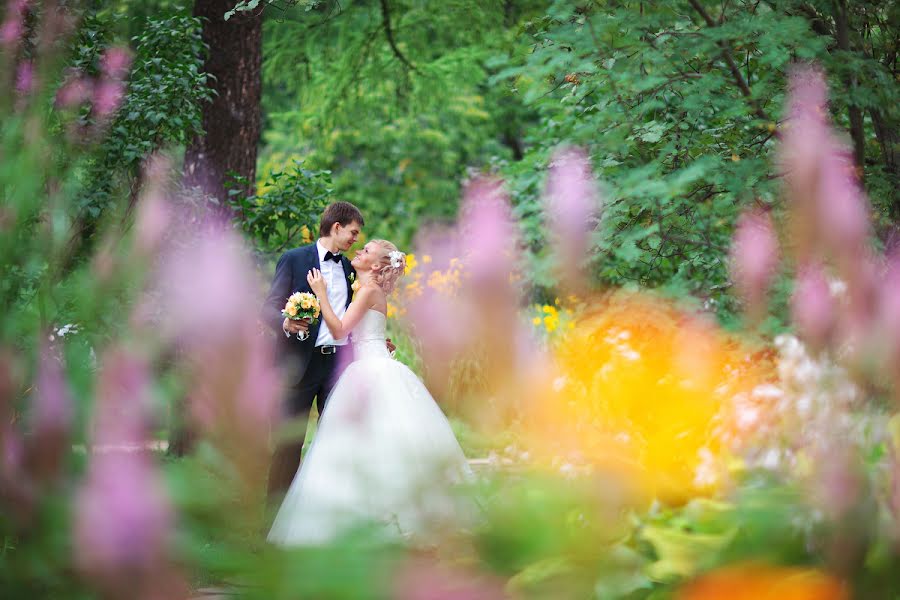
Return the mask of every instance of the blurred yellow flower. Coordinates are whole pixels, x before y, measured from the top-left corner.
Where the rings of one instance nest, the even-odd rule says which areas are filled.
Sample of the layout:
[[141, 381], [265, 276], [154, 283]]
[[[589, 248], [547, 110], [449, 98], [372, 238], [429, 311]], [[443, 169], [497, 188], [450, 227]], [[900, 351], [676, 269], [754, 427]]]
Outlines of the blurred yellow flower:
[[432, 259], [431, 256], [426, 254], [422, 256], [422, 260], [423, 264], [430, 264]]
[[824, 572], [807, 568], [775, 566], [751, 563], [731, 566], [716, 570], [700, 577], [680, 590], [676, 596], [677, 600], [849, 600], [850, 596], [848, 589], [840, 581]]
[[460, 272], [458, 268], [452, 268], [445, 272], [439, 271], [435, 271], [430, 274], [428, 280], [427, 285], [439, 292], [450, 296], [454, 295], [460, 285]]
[[406, 275], [408, 275], [414, 270], [418, 263], [414, 254], [406, 254], [406, 265], [404, 273]]
[[[770, 375], [771, 364], [753, 364], [748, 351], [700, 318], [686, 314], [669, 303], [650, 297], [620, 294], [598, 303], [552, 340], [555, 373], [554, 392], [537, 404], [527, 427], [550, 457], [577, 455], [600, 469], [611, 470], [630, 480], [638, 496], [680, 502], [696, 494], [711, 493], [722, 483], [719, 466], [724, 473], [725, 446], [722, 416], [735, 394], [752, 389]], [[552, 305], [541, 306], [542, 322], [549, 332], [559, 325], [559, 311]]]
[[547, 305], [534, 305], [534, 309], [538, 314], [532, 319], [532, 323], [537, 326], [541, 326], [545, 329], [547, 333], [552, 333], [558, 330], [564, 323], [568, 329], [572, 327], [570, 310], [560, 309], [553, 305], [545, 304]]
[[297, 310], [296, 306], [292, 303], [291, 303], [285, 307], [285, 311], [290, 317], [296, 316], [297, 312]]
[[422, 294], [422, 290], [418, 280], [415, 280], [410, 283], [406, 284], [404, 288], [404, 292], [408, 298], [412, 298], [416, 297]]
[[304, 309], [305, 310], [312, 308], [312, 304], [310, 300], [306, 298], [305, 298], [300, 301], [300, 308]]

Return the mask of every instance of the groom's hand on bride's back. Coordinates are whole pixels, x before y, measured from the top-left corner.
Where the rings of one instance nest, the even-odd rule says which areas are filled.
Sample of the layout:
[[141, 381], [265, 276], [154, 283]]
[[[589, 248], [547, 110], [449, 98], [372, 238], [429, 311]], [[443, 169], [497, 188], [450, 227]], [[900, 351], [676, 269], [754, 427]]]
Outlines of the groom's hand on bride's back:
[[386, 338], [386, 345], [389, 352], [389, 353], [393, 353], [396, 349], [395, 345], [390, 338]]

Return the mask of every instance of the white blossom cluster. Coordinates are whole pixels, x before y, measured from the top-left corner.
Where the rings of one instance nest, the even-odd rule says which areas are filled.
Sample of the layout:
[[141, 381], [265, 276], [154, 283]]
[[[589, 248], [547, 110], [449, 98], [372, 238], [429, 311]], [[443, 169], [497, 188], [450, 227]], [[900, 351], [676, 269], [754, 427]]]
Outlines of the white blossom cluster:
[[74, 335], [79, 333], [79, 324], [70, 323], [54, 329], [48, 336], [49, 341], [54, 342], [58, 339], [62, 339], [69, 335]]
[[878, 422], [873, 414], [863, 409], [863, 392], [853, 381], [846, 369], [828, 356], [813, 357], [799, 339], [789, 335], [780, 335], [774, 341], [779, 352], [778, 383], [757, 386], [751, 393], [734, 397], [735, 423], [742, 435], [739, 449], [747, 467], [781, 472], [786, 475], [797, 474], [798, 469], [806, 474], [814, 470], [816, 458], [872, 442], [873, 436], [880, 437]]

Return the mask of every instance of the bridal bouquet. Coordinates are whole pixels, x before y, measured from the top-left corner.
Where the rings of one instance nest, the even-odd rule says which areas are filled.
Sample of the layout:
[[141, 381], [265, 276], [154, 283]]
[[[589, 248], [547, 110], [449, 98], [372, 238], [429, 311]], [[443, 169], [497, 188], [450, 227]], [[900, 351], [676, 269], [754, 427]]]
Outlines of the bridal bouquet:
[[309, 319], [311, 324], [315, 324], [320, 314], [320, 307], [319, 302], [314, 294], [307, 292], [294, 292], [288, 299], [282, 312], [282, 316], [291, 320], [300, 320], [305, 318]]

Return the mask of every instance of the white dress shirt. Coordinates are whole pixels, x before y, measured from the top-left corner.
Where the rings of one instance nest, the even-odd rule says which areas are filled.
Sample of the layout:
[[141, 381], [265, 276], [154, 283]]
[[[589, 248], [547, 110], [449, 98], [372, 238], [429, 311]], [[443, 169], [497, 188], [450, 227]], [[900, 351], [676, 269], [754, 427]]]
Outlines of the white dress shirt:
[[[341, 262], [335, 262], [331, 260], [326, 261], [325, 256], [328, 251], [318, 240], [316, 244], [319, 257], [320, 270], [327, 285], [327, 298], [336, 316], [342, 320], [345, 314], [348, 296], [348, 288], [345, 274]], [[347, 345], [347, 337], [335, 340], [325, 321], [320, 316], [319, 332], [314, 346], [334, 345], [338, 346]]]

